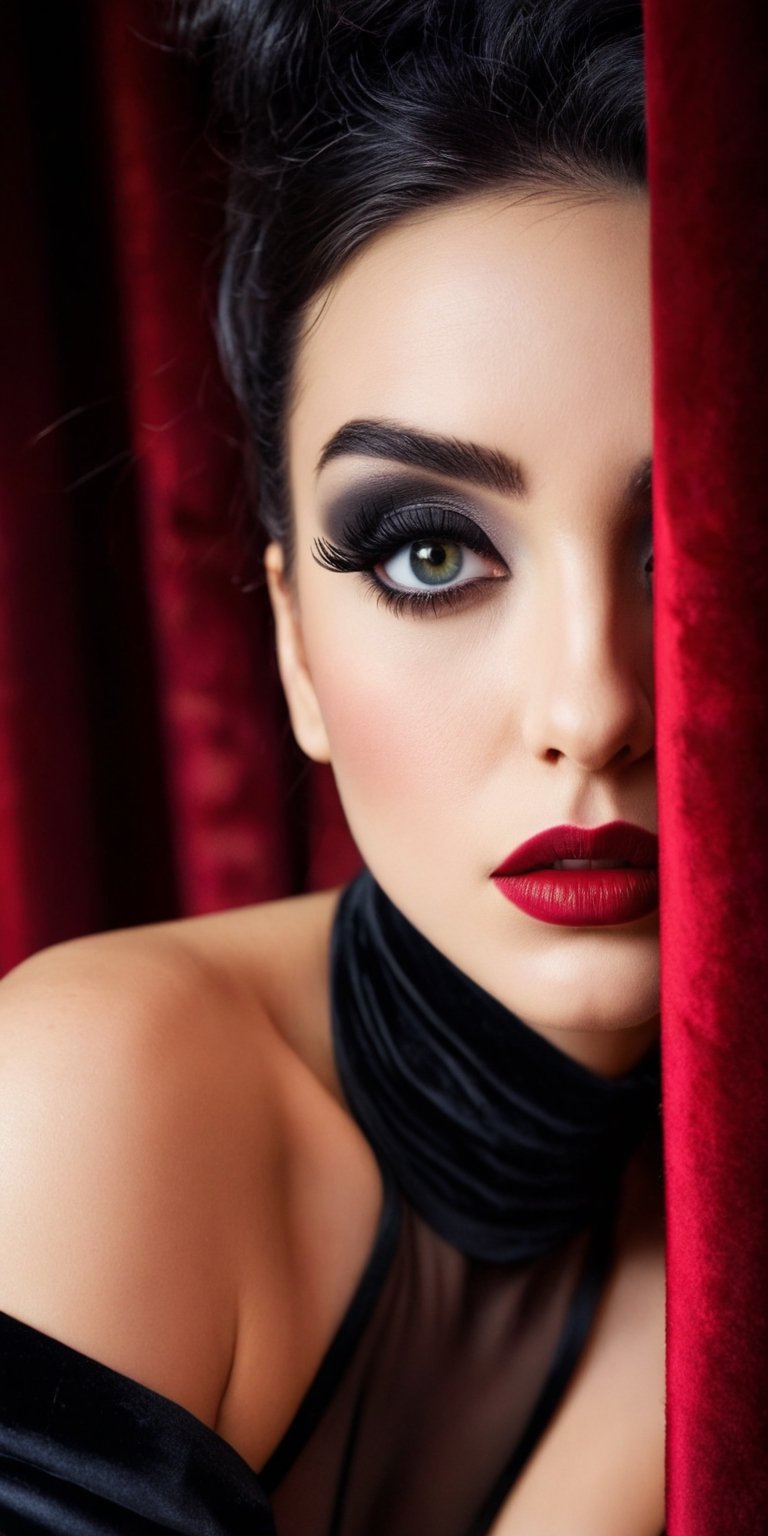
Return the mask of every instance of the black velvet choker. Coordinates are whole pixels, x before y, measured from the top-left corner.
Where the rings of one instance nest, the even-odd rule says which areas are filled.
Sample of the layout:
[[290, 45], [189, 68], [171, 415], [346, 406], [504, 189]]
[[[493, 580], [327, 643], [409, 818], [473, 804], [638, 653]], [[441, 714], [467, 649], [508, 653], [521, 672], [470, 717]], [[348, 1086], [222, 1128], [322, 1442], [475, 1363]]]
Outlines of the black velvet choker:
[[469, 1257], [496, 1262], [526, 1261], [554, 1248], [597, 1219], [616, 1199], [621, 1172], [646, 1131], [660, 1138], [660, 1055], [658, 1041], [632, 1072], [610, 1080], [581, 1065], [537, 1033], [443, 955], [393, 904], [367, 869], [342, 892], [334, 923], [331, 947], [331, 988], [334, 1052], [346, 1101], [379, 1159], [392, 1173], [404, 1196], [438, 1233]]

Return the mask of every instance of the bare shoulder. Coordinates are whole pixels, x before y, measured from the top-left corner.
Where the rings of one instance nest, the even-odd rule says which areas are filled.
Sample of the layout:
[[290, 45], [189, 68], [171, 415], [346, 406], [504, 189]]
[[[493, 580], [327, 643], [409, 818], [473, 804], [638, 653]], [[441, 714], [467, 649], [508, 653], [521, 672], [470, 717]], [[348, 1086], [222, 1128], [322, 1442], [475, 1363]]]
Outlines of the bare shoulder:
[[[329, 960], [332, 924], [342, 887], [276, 901], [168, 925], [177, 938], [215, 976], [225, 975], [237, 989], [239, 1013], [260, 1054], [266, 1028], [280, 1108], [282, 1143], [279, 1220], [287, 1241], [284, 1253], [263, 1272], [264, 1232], [261, 1222], [249, 1221], [251, 1256], [243, 1261], [237, 1349], [216, 1428], [256, 1467], [263, 1463], [289, 1424], [331, 1340], [369, 1256], [382, 1209], [381, 1175], [374, 1153], [345, 1106], [335, 1068], [331, 1041]], [[253, 1402], [255, 1382], [260, 1383], [258, 1413]]]
[[244, 1017], [265, 1018], [318, 1079], [335, 1097], [339, 1097], [330, 1054], [329, 982], [328, 970], [331, 929], [342, 886], [328, 890], [278, 899], [228, 911], [161, 925], [162, 931], [180, 945], [197, 965], [205, 967], [212, 978], [227, 979], [230, 985], [237, 988]]
[[285, 1152], [278, 1070], [267, 1017], [241, 1007], [242, 976], [216, 964], [204, 947], [186, 941], [183, 922], [90, 936], [40, 951], [0, 982], [0, 1309], [162, 1392], [213, 1424], [234, 1355], [244, 1232], [241, 1213], [248, 1209], [268, 1241], [261, 1244], [265, 1267], [278, 1265], [281, 1239], [279, 1195]]

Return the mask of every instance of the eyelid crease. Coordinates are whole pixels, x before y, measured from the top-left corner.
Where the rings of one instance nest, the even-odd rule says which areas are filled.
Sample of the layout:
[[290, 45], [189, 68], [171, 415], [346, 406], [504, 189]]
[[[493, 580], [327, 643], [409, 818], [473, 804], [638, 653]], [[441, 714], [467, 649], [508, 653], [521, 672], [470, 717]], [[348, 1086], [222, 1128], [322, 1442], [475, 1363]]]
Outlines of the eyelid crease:
[[320, 538], [314, 540], [314, 546], [334, 558], [333, 569], [349, 570], [370, 568], [393, 555], [406, 544], [427, 535], [448, 538], [506, 565], [487, 533], [473, 518], [450, 503], [445, 494], [434, 499], [421, 497], [417, 503], [411, 497], [406, 504], [390, 494], [384, 496], [366, 498], [359, 502], [334, 539]]
[[[377, 604], [382, 604], [396, 616], [406, 612], [413, 616], [445, 613], [473, 602], [478, 591], [487, 590], [501, 579], [510, 579], [509, 568], [483, 530], [466, 514], [447, 504], [444, 496], [432, 503], [421, 499], [419, 503], [398, 504], [389, 496], [388, 507], [382, 508], [382, 497], [361, 502], [342, 529], [340, 546], [323, 537], [313, 539], [312, 554], [317, 563], [334, 572], [359, 574], [366, 588], [377, 596]], [[398, 588], [381, 579], [376, 573], [376, 568], [420, 539], [434, 537], [458, 544], [503, 567], [506, 576], [490, 575], [419, 590]]]
[[468, 513], [452, 504], [449, 492], [424, 493], [423, 489], [406, 494], [389, 488], [386, 494], [370, 495], [352, 503], [353, 508], [337, 533], [338, 543], [321, 535], [312, 541], [312, 554], [317, 563], [333, 572], [361, 574], [365, 586], [396, 615], [405, 611], [421, 616], [472, 602], [478, 589], [487, 590], [501, 579], [499, 575], [479, 577], [427, 589], [402, 589], [385, 582], [375, 574], [375, 568], [417, 540], [430, 536], [450, 540], [502, 565], [508, 579], [512, 574], [508, 564], [481, 525]]

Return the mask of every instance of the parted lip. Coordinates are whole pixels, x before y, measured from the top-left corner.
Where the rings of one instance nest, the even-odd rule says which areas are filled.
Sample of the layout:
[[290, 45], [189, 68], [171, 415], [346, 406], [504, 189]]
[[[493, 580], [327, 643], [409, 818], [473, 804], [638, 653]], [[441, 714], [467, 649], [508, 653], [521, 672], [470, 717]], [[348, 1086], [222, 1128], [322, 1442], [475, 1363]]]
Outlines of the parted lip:
[[550, 866], [556, 861], [566, 859], [613, 859], [636, 867], [649, 868], [658, 865], [658, 836], [635, 824], [619, 820], [594, 828], [587, 828], [565, 825], [551, 827], [533, 836], [520, 845], [492, 872], [492, 876], [520, 874]]

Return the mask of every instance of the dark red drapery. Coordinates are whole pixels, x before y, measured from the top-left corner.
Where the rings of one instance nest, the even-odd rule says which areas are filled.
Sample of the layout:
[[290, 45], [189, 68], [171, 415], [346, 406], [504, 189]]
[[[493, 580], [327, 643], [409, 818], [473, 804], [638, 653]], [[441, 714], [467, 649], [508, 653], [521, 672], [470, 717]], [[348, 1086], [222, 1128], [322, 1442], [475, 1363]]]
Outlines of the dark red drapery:
[[[226, 907], [343, 880], [358, 867], [328, 771], [309, 767], [292, 743], [274, 664], [267, 598], [240, 540], [236, 431], [212, 351], [209, 308], [222, 197], [217, 164], [202, 140], [204, 108], [186, 66], [159, 46], [154, 0], [112, 0], [39, 11], [17, 0], [0, 14], [6, 228], [0, 256], [4, 332], [0, 497], [0, 973], [34, 950], [74, 934]], [[654, 303], [657, 734], [662, 873], [662, 1012], [668, 1231], [668, 1527], [670, 1536], [761, 1536], [768, 1527], [768, 1288], [764, 1278], [768, 1216], [767, 884], [768, 531], [764, 376], [768, 370], [768, 12], [760, 0], [645, 0]]]
[[758, 0], [645, 0], [654, 324], [654, 402], [655, 634], [661, 879], [662, 1051], [668, 1229], [667, 1480], [670, 1536], [758, 1536], [768, 1530], [768, 865], [768, 439], [765, 422], [768, 369], [768, 9]]
[[2, 306], [7, 329], [0, 428], [4, 464], [0, 493], [0, 973], [42, 946], [81, 933], [237, 905], [345, 880], [359, 865], [328, 769], [311, 766], [292, 742], [273, 655], [270, 610], [257, 559], [244, 555], [238, 428], [216, 363], [211, 322], [216, 243], [222, 216], [221, 168], [203, 140], [206, 105], [190, 68], [163, 45], [155, 0], [121, 0], [47, 9], [45, 18], [18, 0], [1, 17], [5, 239], [0, 244]]

